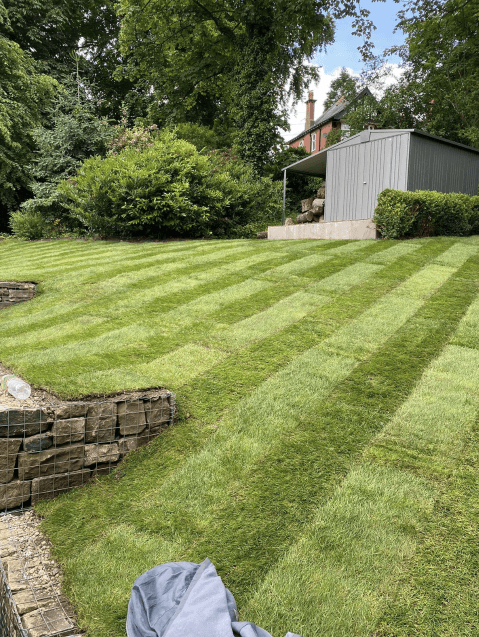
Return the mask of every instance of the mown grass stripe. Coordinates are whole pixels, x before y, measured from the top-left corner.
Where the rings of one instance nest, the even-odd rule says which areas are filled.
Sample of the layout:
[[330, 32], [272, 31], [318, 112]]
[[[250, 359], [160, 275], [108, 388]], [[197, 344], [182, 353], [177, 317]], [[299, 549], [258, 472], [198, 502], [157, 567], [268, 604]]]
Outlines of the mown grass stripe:
[[[85, 624], [99, 629], [96, 635], [119, 634], [124, 625], [124, 614], [132, 580], [138, 574], [160, 561], [170, 532], [189, 530], [190, 538], [185, 545], [179, 533], [170, 549], [171, 558], [176, 559], [196, 557], [195, 550], [204, 551], [203, 538], [208, 546], [216, 536], [215, 549], [224, 539], [223, 527], [230, 524], [230, 519], [222, 518], [222, 524], [206, 509], [213, 523], [207, 535], [205, 526], [196, 526], [198, 520], [183, 517], [182, 512], [163, 503], [165, 516], [156, 515], [155, 523], [163, 522], [169, 532], [163, 535], [161, 526], [144, 524], [148, 515], [138, 515], [139, 509], [133, 512], [125, 503], [131, 501], [129, 488], [135, 484], [135, 499], [140, 485], [148, 491], [141, 459], [148, 457], [156, 466], [154, 481], [157, 488], [164, 482], [164, 477], [193, 453], [193, 446], [199, 438], [201, 447], [215, 423], [219, 411], [211, 409], [215, 401], [222, 405], [232, 404], [215, 385], [210, 385], [211, 396], [205, 394], [206, 384], [196, 383], [198, 390], [198, 412], [205, 415], [210, 408], [212, 416], [206, 419], [204, 425], [196, 428], [185, 423], [151, 446], [134, 455], [122, 466], [127, 475], [119, 481], [103, 481], [101, 485], [88, 488], [89, 499], [81, 493], [67, 495], [68, 506], [59, 502], [44, 505], [57, 512], [58, 534], [53, 533], [57, 548], [67, 563], [67, 581], [75, 582], [75, 600], [82, 600], [81, 607]], [[430, 258], [445, 248], [446, 243], [432, 245], [405, 259], [399, 267], [387, 268], [377, 273], [372, 282], [376, 287], [367, 284], [355, 298], [354, 292], [337, 298], [335, 310], [341, 314], [334, 320], [333, 314], [326, 318], [328, 326], [349, 320], [357, 309], [369, 305], [375, 294], [380, 295], [395, 281], [407, 276]], [[279, 369], [286, 360], [291, 346], [296, 352], [304, 346], [299, 337], [298, 326], [292, 326], [293, 336], [289, 330], [284, 333], [284, 343], [274, 339], [262, 342], [250, 350], [238, 353], [238, 357], [244, 356], [243, 368], [237, 371], [236, 381], [242, 380], [242, 373], [252, 373], [248, 381], [253, 386], [262, 374], [267, 376], [273, 366], [277, 364]], [[294, 530], [295, 514], [307, 507], [309, 496], [307, 492], [301, 506], [294, 508], [292, 518], [283, 515], [291, 508], [288, 501], [279, 504], [279, 510], [266, 508], [268, 519], [273, 511], [277, 517], [272, 520], [272, 531], [271, 540], [262, 533], [261, 522], [264, 516], [255, 516], [258, 500], [252, 501], [252, 509], [245, 509], [246, 516], [242, 518], [242, 508], [234, 509], [240, 529], [245, 526], [244, 519], [251, 519], [256, 523], [248, 525], [254, 532], [253, 525], [258, 531], [254, 545], [259, 549], [268, 547], [267, 553], [275, 554], [278, 541], [277, 533], [284, 523]], [[247, 571], [262, 579], [264, 561], [260, 559], [248, 568], [251, 547], [239, 546], [232, 543], [224, 548], [234, 561], [225, 562], [221, 572], [236, 595], [235, 582]], [[280, 446], [279, 461], [264, 463], [264, 455], [245, 483], [240, 480], [231, 505], [241, 504], [242, 490], [251, 483], [258, 469], [281, 469], [289, 475], [288, 455], [282, 456], [284, 446]], [[322, 479], [321, 468], [325, 461], [317, 463], [316, 455], [304, 454], [304, 450], [309, 448], [307, 438], [299, 443], [299, 449], [306, 462], [298, 473], [290, 476], [290, 481], [297, 482], [298, 489], [318, 480], [301, 481], [302, 474], [309, 476], [310, 464], [314, 461], [318, 479]], [[101, 564], [105, 566], [111, 576], [121, 573], [121, 581], [115, 578], [116, 585], [114, 597], [105, 598], [101, 587], [95, 588], [91, 584]], [[337, 441], [344, 440], [346, 433], [350, 444], [358, 438], [361, 428], [355, 425], [339, 433]], [[402, 367], [398, 365], [390, 374], [390, 389], [400, 393], [401, 388], [396, 381], [397, 373], [401, 373]], [[310, 343], [322, 335], [316, 324], [309, 322], [313, 336], [306, 330], [306, 341]], [[422, 348], [416, 349], [410, 361], [411, 365], [422, 365]], [[226, 377], [224, 388], [226, 393], [229, 385], [231, 394], [235, 395], [237, 390], [232, 377]], [[354, 373], [344, 383], [342, 395], [344, 399], [351, 395], [351, 379]], [[358, 390], [363, 392], [370, 382], [367, 375], [358, 379]], [[388, 349], [381, 363], [387, 367], [395, 358]], [[414, 331], [407, 336], [406, 343], [409, 348], [416, 336]], [[327, 458], [331, 444], [326, 443], [321, 459]], [[264, 494], [264, 505], [271, 496], [272, 483], [268, 483], [270, 491]], [[238, 365], [240, 357], [225, 362], [227, 366]], [[312, 424], [310, 416], [301, 422], [303, 427]], [[318, 439], [317, 432], [311, 431], [310, 443]], [[347, 424], [339, 412], [336, 423]], [[106, 519], [111, 530], [106, 536], [104, 523]], [[435, 325], [435, 321], [426, 325], [428, 334]], [[254, 365], [263, 366], [254, 378]], [[279, 492], [288, 483], [277, 483]], [[262, 493], [261, 480], [254, 485]], [[451, 315], [455, 321], [457, 312], [455, 307]], [[455, 287], [465, 286], [464, 282], [458, 281]], [[256, 357], [251, 361], [252, 351], [258, 352]], [[157, 507], [157, 499], [148, 504]], [[436, 342], [433, 338], [429, 347], [436, 346]], [[194, 394], [190, 391], [189, 398], [194, 400]], [[121, 555], [128, 555], [128, 560], [122, 559]], [[161, 541], [161, 552], [156, 549]], [[222, 374], [222, 364], [217, 370]], [[182, 437], [186, 429], [189, 435]], [[227, 539], [235, 539], [232, 533]], [[84, 549], [80, 558], [80, 546]], [[105, 498], [105, 489], [110, 496]], [[253, 490], [249, 494], [258, 496]], [[443, 287], [450, 287], [450, 281]], [[439, 334], [448, 333], [442, 329]], [[253, 518], [247, 515], [253, 511]], [[216, 561], [216, 554], [210, 556]], [[240, 594], [244, 594], [246, 584]], [[383, 393], [390, 396], [389, 390]], [[264, 551], [259, 553], [264, 558]]]
[[323, 346], [330, 350], [345, 353], [360, 358], [368, 355], [377, 348], [378, 342], [383, 342], [390, 336], [410, 317], [421, 307], [426, 299], [436, 290], [454, 273], [455, 269], [433, 265], [429, 265], [413, 275], [406, 281], [388, 295], [383, 297], [363, 315], [348, 325], [337, 331], [331, 338], [324, 342]]
[[[182, 502], [181, 508], [202, 508], [207, 500], [211, 505], [218, 497], [220, 484], [223, 491], [231, 471], [238, 477], [257, 458], [268, 451], [275, 438], [289, 427], [297, 425], [297, 419], [291, 417], [290, 405], [298, 415], [314, 409], [315, 402], [326, 396], [338, 382], [349, 375], [358, 362], [350, 357], [342, 356], [327, 351], [330, 341], [334, 339], [334, 335], [322, 343], [322, 350], [314, 348], [296, 359], [280, 372], [257, 389], [247, 401], [239, 405], [231, 427], [234, 434], [225, 427], [224, 436], [220, 436], [198, 456], [190, 460], [185, 467], [185, 477], [181, 480], [181, 472], [175, 478], [177, 485], [172, 485], [173, 493], [171, 498], [177, 500], [177, 490], [195, 494], [191, 498]], [[365, 312], [367, 322], [376, 335], [373, 349], [377, 349], [419, 309], [416, 299], [402, 295], [401, 286], [385, 297], [398, 297], [411, 301], [398, 308], [393, 318], [389, 316], [389, 303], [381, 303], [382, 312], [374, 312], [375, 322], [370, 319], [369, 311]], [[294, 380], [298, 387], [294, 396], [284, 391]], [[439, 286], [437, 277], [432, 276], [430, 294]], [[196, 480], [194, 489], [183, 486], [194, 475]], [[200, 478], [202, 466], [215, 467]], [[363, 315], [354, 321], [356, 330], [360, 329]], [[169, 488], [162, 491], [162, 497], [168, 497]], [[408, 279], [403, 285], [407, 290], [411, 290]], [[315, 389], [307, 395], [307, 388], [312, 385]], [[262, 427], [258, 429], [254, 426], [260, 421]], [[452, 273], [448, 269], [446, 279]], [[298, 411], [301, 403], [303, 412]]]
[[330, 301], [330, 297], [309, 294], [305, 291], [300, 291], [281, 300], [266, 310], [233, 325], [210, 336], [209, 342], [217, 344], [230, 351], [244, 347], [248, 344], [266, 337], [301, 319], [322, 305]]
[[[103, 311], [109, 317], [114, 309], [117, 315], [123, 305], [128, 310], [144, 307], [146, 303], [176, 294], [218, 279], [226, 275], [240, 271], [269, 260], [282, 257], [282, 254], [259, 253], [245, 258], [233, 259], [227, 264], [210, 269], [208, 263], [203, 264], [203, 269], [177, 277], [174, 271], [158, 282], [159, 277], [146, 289], [128, 293], [128, 289], [142, 279], [142, 272], [137, 273], [136, 277], [130, 276], [127, 281], [118, 281], [114, 283], [109, 279], [105, 290], [102, 284], [92, 288], [80, 286], [72, 291], [71, 296], [76, 303], [63, 300], [62, 304], [58, 304], [58, 293], [48, 298], [40, 297], [32, 301], [27, 316], [24, 308], [18, 305], [8, 310], [10, 319], [5, 322], [10, 330], [16, 330], [20, 328], [24, 331], [32, 331], [35, 327], [42, 328], [54, 324], [59, 320], [71, 320], [75, 317], [87, 314], [91, 311], [98, 315]], [[40, 309], [35, 313], [31, 309], [35, 302]], [[121, 299], [128, 295], [128, 303]], [[115, 304], [108, 302], [117, 299]]]
[[437, 493], [433, 484], [425, 480], [451, 470], [458, 459], [465, 438], [471, 429], [479, 410], [479, 351], [449, 346], [426, 370], [418, 386], [389, 423], [366, 450], [361, 463], [349, 474], [328, 503], [319, 509], [313, 522], [296, 544], [270, 572], [245, 610], [255, 621], [275, 632], [293, 621], [293, 629], [307, 636], [317, 634], [332, 637], [339, 634], [371, 634], [407, 565], [406, 561], [415, 549], [415, 532], [422, 524], [426, 513], [430, 513]]
[[[187, 559], [197, 560], [205, 552], [211, 556], [240, 604], [246, 603], [254, 584], [260, 585], [264, 574], [290, 545], [292, 536], [302, 532], [317, 505], [327, 501], [335, 486], [367, 443], [402, 402], [427, 364], [438, 354], [476, 293], [475, 282], [450, 279], [392, 339], [370, 359], [358, 365], [352, 372], [325, 400], [316, 402], [313, 411], [299, 420], [297, 427], [278, 439], [266, 454], [250, 468], [247, 482], [239, 480], [230, 487], [224, 497], [225, 505], [215, 512], [206, 529], [196, 529], [200, 539], [187, 554]], [[158, 521], [154, 527], [160, 534], [169, 532]], [[222, 528], [220, 540], [208, 530]], [[256, 519], [255, 525], [243, 525], [243, 519]], [[181, 528], [175, 526], [174, 531], [181, 536]], [[193, 529], [194, 520], [189, 521]]]
[[309, 292], [321, 292], [326, 293], [330, 292], [343, 293], [366, 280], [383, 267], [378, 265], [360, 262], [344, 268], [338, 272], [308, 287]]
[[366, 259], [366, 262], [385, 264], [389, 264], [396, 260], [412, 253], [419, 249], [424, 243], [424, 241], [409, 241], [395, 244], [387, 250], [382, 252], [373, 254]]
[[300, 274], [308, 269], [333, 258], [332, 256], [320, 254], [313, 254], [295, 260], [272, 269], [262, 275], [263, 277], [274, 278], [278, 277], [280, 278], [294, 274]]
[[327, 255], [341, 255], [363, 249], [371, 245], [377, 245], [377, 241], [373, 240], [362, 240], [360, 241], [352, 241], [348, 242], [341, 246], [332, 248], [327, 250]]
[[[289, 337], [289, 332], [304, 343], [306, 333], [317, 334], [316, 340], [323, 340], [338, 326], [357, 315], [375, 299], [379, 298], [393, 283], [405, 279], [431, 258], [450, 246], [451, 241], [423, 247], [417, 256], [404, 258], [401, 266], [388, 266], [383, 270], [378, 270], [372, 277], [369, 284], [363, 282], [358, 288], [354, 288], [345, 296], [331, 304], [323, 305], [317, 317], [313, 314], [303, 319], [299, 328], [301, 335], [292, 324], [286, 335], [283, 330], [280, 338], [289, 342], [289, 352], [295, 351], [297, 341]], [[201, 337], [201, 325], [194, 333], [190, 330], [178, 333], [166, 341], [155, 338], [145, 344], [143, 349], [135, 349], [131, 347], [121, 348], [111, 353], [108, 357], [90, 357], [79, 354], [68, 362], [68, 367], [56, 366], [54, 379], [58, 391], [63, 391], [65, 395], [71, 396], [80, 391], [85, 391], [84, 379], [82, 375], [85, 370], [85, 378], [90, 378], [89, 367], [94, 366], [99, 371], [125, 365], [134, 368], [135, 364], [143, 363], [148, 351], [155, 351], [163, 355], [191, 341]], [[32, 379], [41, 378], [45, 371], [42, 366], [29, 366], [28, 371]], [[244, 315], [246, 309], [242, 307], [230, 315], [229, 319]], [[217, 387], [215, 393], [219, 396], [229, 396], [230, 392], [225, 387], [221, 393]], [[225, 317], [224, 311], [212, 314], [209, 318]], [[153, 312], [161, 311], [155, 304], [150, 307]], [[341, 266], [340, 262], [332, 268], [333, 273]], [[161, 378], [155, 377], [153, 384], [161, 383]], [[148, 306], [144, 306], [142, 314], [146, 316]], [[75, 369], [75, 375], [71, 376], [69, 368]], [[196, 404], [201, 405], [203, 400], [200, 396]], [[268, 297], [270, 291], [275, 291], [271, 288], [263, 296]], [[215, 328], [211, 324], [205, 328], [210, 330]], [[95, 388], [91, 386], [88, 391], [93, 392]], [[286, 285], [286, 294], [291, 294]], [[266, 306], [271, 304], [266, 297]], [[307, 350], [305, 345], [300, 351]], [[262, 307], [260, 302], [256, 309]], [[115, 390], [121, 390], [119, 385]]]

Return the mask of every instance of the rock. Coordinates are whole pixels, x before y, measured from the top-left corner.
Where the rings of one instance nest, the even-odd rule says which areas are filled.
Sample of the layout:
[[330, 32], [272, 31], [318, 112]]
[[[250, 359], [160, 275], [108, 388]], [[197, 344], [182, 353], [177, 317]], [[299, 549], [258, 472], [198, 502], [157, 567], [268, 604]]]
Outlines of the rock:
[[0, 439], [0, 485], [10, 482], [13, 478], [16, 461], [22, 440], [20, 439], [11, 438], [7, 439]]
[[32, 500], [33, 505], [41, 500], [54, 498], [63, 493], [75, 487], [81, 486], [90, 480], [91, 473], [90, 469], [81, 469], [83, 470], [73, 472], [66, 474], [57, 474], [33, 479], [31, 488]]
[[302, 208], [302, 212], [306, 212], [310, 210], [313, 204], [313, 198], [307, 198], [309, 199], [302, 200], [301, 203]]
[[26, 614], [38, 609], [38, 605], [36, 601], [35, 596], [32, 591], [28, 590], [24, 590], [13, 595], [13, 600], [15, 603], [17, 610], [20, 615]]
[[0, 510], [19, 508], [24, 502], [29, 501], [31, 490], [31, 482], [28, 482], [15, 480], [7, 484], [0, 484]]
[[18, 473], [21, 480], [36, 478], [41, 476], [76, 471], [83, 468], [84, 450], [84, 445], [72, 445], [67, 447], [53, 448], [49, 449], [36, 454], [32, 454], [23, 452], [18, 455]]
[[15, 556], [14, 558], [8, 558], [3, 561], [5, 573], [7, 578], [8, 585], [13, 593], [29, 589], [29, 584], [25, 572], [25, 564], [24, 560], [19, 559]]
[[130, 435], [139, 433], [146, 428], [146, 420], [144, 404], [142, 400], [136, 400], [132, 402], [122, 402], [118, 403], [118, 418], [120, 433], [120, 435]]
[[0, 541], [0, 558], [3, 560], [8, 557], [13, 556], [16, 552], [16, 546], [15, 542], [11, 539], [7, 540]]
[[54, 412], [56, 420], [60, 420], [76, 418], [81, 417], [86, 417], [89, 406], [88, 403], [71, 403], [69, 404], [65, 404], [55, 408]]
[[53, 443], [53, 438], [50, 432], [43, 434], [38, 434], [29, 438], [26, 438], [23, 442], [23, 450], [31, 453], [36, 452], [42, 451], [51, 447]]
[[295, 224], [292, 218], [289, 217], [285, 219], [285, 226], [295, 225]]
[[268, 237], [268, 231], [257, 232], [256, 237], [258, 239], [267, 239]]
[[46, 637], [50, 635], [59, 633], [73, 629], [75, 625], [65, 614], [61, 608], [41, 609], [23, 615], [22, 620], [23, 627], [29, 632], [29, 637]]
[[113, 463], [118, 461], [120, 456], [118, 443], [109, 444], [101, 444], [97, 445], [93, 444], [85, 446], [85, 451], [84, 466], [91, 466], [100, 463]]
[[122, 457], [127, 454], [127, 453], [147, 444], [152, 436], [149, 429], [146, 432], [139, 436], [134, 436], [123, 438], [118, 441], [119, 451]]
[[170, 422], [171, 418], [171, 406], [167, 396], [163, 396], [156, 399], [152, 399], [146, 402], [144, 406], [149, 429], [150, 428], [157, 427], [161, 424]]
[[39, 433], [43, 433], [49, 429], [53, 415], [44, 409], [26, 408], [16, 408], [12, 409], [4, 408], [0, 410], [0, 437], [29, 437]]
[[85, 434], [85, 418], [80, 417], [78, 418], [72, 418], [64, 420], [58, 420], [53, 424], [51, 432], [52, 433], [55, 445], [60, 445], [73, 442], [83, 441]]
[[105, 402], [88, 406], [86, 426], [86, 436], [85, 440], [88, 444], [97, 442], [101, 443], [114, 441], [115, 437], [115, 432], [117, 420], [117, 405], [113, 402]]
[[325, 193], [326, 191], [325, 186], [323, 186], [319, 188], [317, 192], [317, 198], [321, 199], [325, 199]]

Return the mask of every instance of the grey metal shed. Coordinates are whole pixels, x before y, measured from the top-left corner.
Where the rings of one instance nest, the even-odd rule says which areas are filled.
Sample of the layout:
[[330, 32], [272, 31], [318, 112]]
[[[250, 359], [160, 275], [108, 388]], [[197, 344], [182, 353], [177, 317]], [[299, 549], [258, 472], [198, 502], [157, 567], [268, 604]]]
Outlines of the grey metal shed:
[[295, 173], [325, 177], [327, 186], [324, 221], [343, 221], [373, 218], [378, 194], [386, 188], [402, 190], [434, 190], [442, 192], [457, 192], [473, 195], [478, 194], [479, 176], [479, 150], [413, 129], [381, 129], [363, 131], [331, 147], [312, 155], [283, 169], [285, 190], [287, 173]]

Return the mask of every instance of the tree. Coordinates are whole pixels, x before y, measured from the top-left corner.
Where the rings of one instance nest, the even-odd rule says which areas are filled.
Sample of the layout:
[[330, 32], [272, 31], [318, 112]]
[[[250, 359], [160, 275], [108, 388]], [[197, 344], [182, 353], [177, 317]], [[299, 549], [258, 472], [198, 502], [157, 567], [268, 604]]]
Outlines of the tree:
[[107, 143], [113, 135], [113, 129], [105, 119], [97, 117], [95, 104], [88, 86], [70, 83], [60, 87], [54, 99], [48, 120], [48, 125], [38, 127], [32, 132], [36, 145], [35, 158], [31, 165], [32, 182], [30, 188], [34, 196], [21, 204], [21, 208], [24, 213], [40, 213], [48, 223], [56, 219], [63, 220], [66, 211], [61, 204], [57, 188], [58, 183], [75, 175], [77, 170], [84, 160], [94, 155], [105, 156], [107, 148]]
[[133, 0], [119, 0], [119, 10], [122, 21], [121, 50], [128, 62], [126, 71], [132, 78], [148, 78], [155, 95], [155, 115], [163, 120], [184, 121], [194, 118], [198, 123], [210, 125], [214, 121], [231, 114], [237, 130], [239, 153], [260, 173], [268, 158], [268, 154], [279, 138], [278, 129], [285, 124], [287, 97], [292, 96], [299, 99], [312, 80], [318, 79], [318, 69], [306, 63], [318, 49], [333, 41], [334, 18], [355, 15], [357, 32], [368, 33], [367, 12], [359, 10], [353, 0], [343, 3], [333, 0], [221, 0], [178, 0], [174, 3]]
[[343, 96], [348, 102], [356, 95], [358, 88], [358, 79], [351, 75], [345, 67], [342, 67], [339, 76], [332, 81], [323, 106], [325, 111], [332, 106]]
[[31, 0], [3, 0], [8, 16], [9, 27], [0, 25], [0, 33], [17, 43], [24, 51], [28, 51], [38, 64], [38, 69], [62, 82], [75, 74], [78, 67], [82, 78], [94, 86], [99, 99], [98, 107], [103, 115], [119, 118], [123, 101], [127, 103], [133, 116], [145, 115], [148, 100], [148, 86], [136, 85], [126, 77], [114, 77], [115, 70], [123, 61], [118, 49], [118, 37], [120, 25], [113, 0]]
[[[27, 188], [31, 178], [29, 166], [32, 156], [33, 141], [32, 136], [33, 129], [40, 124], [45, 114], [57, 84], [51, 77], [38, 72], [35, 62], [29, 54], [22, 50], [18, 44], [0, 34], [0, 212], [2, 230], [7, 228], [7, 213], [18, 205]], [[0, 24], [4, 30], [9, 28], [8, 15], [2, 2], [0, 0]]]
[[[388, 89], [381, 101], [386, 124], [404, 127], [415, 127], [452, 140], [479, 147], [479, 50], [479, 19], [477, 11], [477, 3], [472, 0], [408, 0], [398, 15], [398, 28], [406, 35], [406, 41], [404, 45], [386, 50], [384, 55], [397, 52], [402, 58], [403, 75], [397, 83]], [[381, 72], [384, 56], [375, 59], [368, 73], [369, 78], [376, 78]]]

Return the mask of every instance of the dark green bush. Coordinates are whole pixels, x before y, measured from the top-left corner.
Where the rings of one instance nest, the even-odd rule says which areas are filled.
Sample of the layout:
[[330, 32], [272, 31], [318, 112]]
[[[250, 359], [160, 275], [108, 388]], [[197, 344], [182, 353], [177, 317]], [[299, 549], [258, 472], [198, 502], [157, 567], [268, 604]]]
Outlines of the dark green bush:
[[203, 155], [191, 144], [176, 137], [172, 131], [161, 131], [151, 144], [143, 148], [126, 148], [103, 159], [96, 157], [85, 160], [75, 177], [61, 183], [58, 188], [63, 202], [72, 216], [91, 232], [109, 235], [133, 236], [138, 235], [161, 237], [174, 236], [194, 237], [203, 236], [234, 236], [239, 228], [251, 222], [281, 217], [281, 186], [265, 178], [255, 179], [250, 168], [226, 152], [213, 151]]
[[445, 235], [467, 235], [479, 231], [479, 197], [472, 197], [459, 193], [442, 193], [434, 191], [420, 191], [412, 192], [387, 189], [378, 195], [378, 204], [375, 210], [374, 221], [383, 238], [418, 237]]

